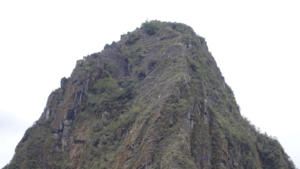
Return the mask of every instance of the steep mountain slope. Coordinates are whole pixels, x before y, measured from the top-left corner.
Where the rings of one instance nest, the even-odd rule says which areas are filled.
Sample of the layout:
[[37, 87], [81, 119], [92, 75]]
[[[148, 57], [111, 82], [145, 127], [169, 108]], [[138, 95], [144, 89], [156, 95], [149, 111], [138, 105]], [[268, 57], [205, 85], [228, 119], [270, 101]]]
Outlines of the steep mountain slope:
[[103, 51], [86, 57], [78, 62], [70, 78], [62, 78], [61, 87], [53, 92], [49, 96], [47, 105], [42, 115], [35, 125], [28, 129], [16, 149], [15, 157], [4, 169], [57, 169], [61, 168], [76, 169], [185, 169], [294, 169], [295, 167], [277, 141], [256, 131], [254, 127], [240, 115], [238, 106], [231, 90], [224, 80], [213, 58], [209, 52], [204, 39], [196, 35], [191, 28], [183, 24], [153, 21], [145, 23], [134, 31], [122, 36], [120, 41], [106, 46]]

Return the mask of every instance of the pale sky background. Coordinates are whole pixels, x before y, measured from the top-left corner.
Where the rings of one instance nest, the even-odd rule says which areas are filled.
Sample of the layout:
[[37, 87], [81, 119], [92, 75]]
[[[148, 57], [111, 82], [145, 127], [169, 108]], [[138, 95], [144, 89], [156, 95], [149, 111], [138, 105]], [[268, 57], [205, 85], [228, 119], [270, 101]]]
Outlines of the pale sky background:
[[46, 104], [47, 98], [51, 91], [58, 88], [62, 77], [68, 77], [75, 66], [76, 61], [86, 55], [101, 51], [106, 43], [120, 40], [120, 35], [139, 27], [144, 21], [154, 19], [181, 22], [191, 26], [197, 34], [206, 38], [208, 46], [221, 70], [226, 81], [234, 91], [237, 101], [241, 108], [241, 113], [262, 131], [277, 138], [296, 165], [300, 168], [300, 109], [299, 104], [300, 88], [300, 45], [300, 0], [210, 0], [204, 1], [198, 0], [192, 1], [160, 0], [142, 1], [144, 0], [97, 1], [81, 0], [0, 0], [0, 120], [0, 168], [9, 162], [13, 155], [15, 147], [22, 137], [26, 129], [32, 125], [40, 116]]

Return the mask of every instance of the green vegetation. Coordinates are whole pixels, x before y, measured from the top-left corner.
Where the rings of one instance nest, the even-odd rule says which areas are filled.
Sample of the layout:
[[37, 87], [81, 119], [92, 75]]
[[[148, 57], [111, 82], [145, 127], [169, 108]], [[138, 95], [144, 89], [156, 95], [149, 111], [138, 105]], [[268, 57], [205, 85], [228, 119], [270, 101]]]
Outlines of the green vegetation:
[[156, 34], [158, 32], [159, 28], [157, 21], [152, 21], [148, 22], [148, 21], [144, 23], [143, 22], [141, 29], [146, 33], [151, 36], [152, 35]]
[[137, 35], [132, 33], [129, 33], [127, 37], [127, 39], [125, 43], [127, 45], [134, 45], [132, 44], [136, 43], [136, 41], [137, 41], [141, 38]]
[[27, 130], [23, 138], [16, 149], [16, 154], [11, 162], [5, 169], [33, 168], [97, 169], [200, 169], [218, 169], [222, 168], [231, 169], [296, 169], [283, 150], [278, 141], [258, 132], [250, 122], [241, 116], [232, 91], [225, 81], [212, 56], [207, 50], [204, 39], [196, 35], [190, 27], [184, 24], [153, 21], [143, 23], [140, 29], [122, 36], [121, 41], [107, 46], [103, 52], [90, 55], [79, 61], [70, 78], [64, 78], [61, 82], [61, 88], [54, 91], [50, 96], [44, 113], [34, 126]]
[[57, 169], [64, 168], [63, 161], [63, 156], [64, 154], [60, 151], [55, 151], [55, 147], [58, 145], [57, 141], [48, 133], [51, 133], [49, 126], [49, 123], [37, 122], [36, 124], [27, 130], [24, 136], [16, 149], [16, 154], [22, 154], [22, 156], [15, 156], [11, 162], [11, 165], [6, 167], [7, 169], [28, 168], [44, 169], [46, 165], [47, 166], [52, 166], [52, 168]]
[[123, 93], [123, 89], [118, 85], [118, 81], [115, 79], [111, 77], [107, 77], [107, 78], [100, 79], [95, 83], [91, 89], [91, 92], [95, 95], [100, 97], [104, 99], [107, 98], [107, 99], [112, 98], [114, 98], [121, 95]]

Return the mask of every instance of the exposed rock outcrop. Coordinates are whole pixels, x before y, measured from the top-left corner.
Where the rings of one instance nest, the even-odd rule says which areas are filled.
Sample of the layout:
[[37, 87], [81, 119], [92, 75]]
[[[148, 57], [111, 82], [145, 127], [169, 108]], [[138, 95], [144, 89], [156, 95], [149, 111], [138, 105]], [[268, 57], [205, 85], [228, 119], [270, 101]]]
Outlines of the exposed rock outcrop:
[[121, 40], [105, 46], [102, 52], [93, 54], [78, 61], [71, 77], [62, 79], [60, 88], [51, 93], [44, 111], [34, 126], [27, 130], [23, 138], [17, 147], [15, 157], [4, 169], [28, 168], [59, 169], [63, 168], [74, 169], [148, 169], [152, 168], [173, 169], [294, 169], [295, 167], [278, 142], [264, 134], [257, 132], [254, 126], [241, 116], [232, 91], [226, 83], [209, 51], [205, 40], [194, 33], [190, 27], [183, 24], [153, 21], [145, 23], [134, 31], [122, 36]]

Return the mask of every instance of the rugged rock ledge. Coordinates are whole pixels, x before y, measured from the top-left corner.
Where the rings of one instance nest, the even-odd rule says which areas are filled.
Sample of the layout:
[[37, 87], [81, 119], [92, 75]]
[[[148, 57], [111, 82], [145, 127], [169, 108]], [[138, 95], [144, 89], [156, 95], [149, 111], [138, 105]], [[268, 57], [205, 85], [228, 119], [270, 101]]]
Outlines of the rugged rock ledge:
[[204, 38], [197, 36], [191, 28], [183, 24], [152, 21], [145, 23], [134, 31], [122, 36], [121, 40], [105, 46], [102, 52], [93, 54], [78, 61], [71, 77], [62, 79], [60, 88], [51, 93], [44, 111], [35, 125], [28, 129], [17, 147], [14, 159], [3, 169], [57, 169], [147, 169], [156, 168], [167, 169], [285, 169], [294, 169], [295, 167], [278, 142], [264, 134], [257, 132], [254, 126], [241, 116], [232, 91], [226, 83], [209, 51]]

